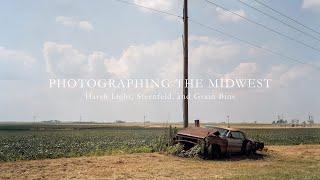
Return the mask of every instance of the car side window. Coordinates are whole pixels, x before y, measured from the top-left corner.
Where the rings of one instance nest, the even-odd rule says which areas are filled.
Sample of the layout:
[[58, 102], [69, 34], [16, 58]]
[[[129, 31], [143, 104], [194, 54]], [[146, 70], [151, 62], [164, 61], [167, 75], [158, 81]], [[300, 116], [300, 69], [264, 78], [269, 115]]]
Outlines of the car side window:
[[231, 138], [237, 138], [237, 134], [236, 136], [235, 132], [233, 132], [229, 131], [228, 137]]
[[245, 140], [246, 139], [243, 133], [241, 132], [239, 132], [240, 138], [240, 139]]
[[232, 132], [232, 137], [236, 139], [239, 139], [239, 135], [238, 132]]
[[243, 134], [241, 132], [235, 131], [230, 133], [232, 134], [232, 138], [238, 139], [242, 139], [243, 141], [244, 137]]

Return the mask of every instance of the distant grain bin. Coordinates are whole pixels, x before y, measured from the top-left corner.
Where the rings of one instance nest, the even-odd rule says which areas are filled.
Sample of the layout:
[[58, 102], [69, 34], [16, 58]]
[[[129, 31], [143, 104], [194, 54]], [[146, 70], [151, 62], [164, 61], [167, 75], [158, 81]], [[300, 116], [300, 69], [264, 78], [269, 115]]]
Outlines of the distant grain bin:
[[196, 127], [200, 127], [200, 120], [196, 119], [198, 120], [194, 120], [195, 126]]

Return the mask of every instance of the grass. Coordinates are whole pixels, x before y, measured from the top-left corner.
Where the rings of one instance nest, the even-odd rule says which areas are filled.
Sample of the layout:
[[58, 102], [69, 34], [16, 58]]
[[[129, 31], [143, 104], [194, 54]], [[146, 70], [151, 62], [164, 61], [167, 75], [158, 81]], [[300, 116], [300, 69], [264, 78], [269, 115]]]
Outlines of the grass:
[[68, 158], [27, 161], [12, 162], [0, 163], [0, 179], [4, 179], [8, 178], [15, 179], [38, 179], [42, 178], [51, 179], [319, 179], [320, 175], [320, 145], [296, 145], [294, 146], [269, 146], [267, 152], [263, 152], [262, 157], [257, 159], [247, 158], [244, 156], [234, 156], [230, 158], [217, 161], [183, 158], [157, 153], [121, 154], [110, 156]]

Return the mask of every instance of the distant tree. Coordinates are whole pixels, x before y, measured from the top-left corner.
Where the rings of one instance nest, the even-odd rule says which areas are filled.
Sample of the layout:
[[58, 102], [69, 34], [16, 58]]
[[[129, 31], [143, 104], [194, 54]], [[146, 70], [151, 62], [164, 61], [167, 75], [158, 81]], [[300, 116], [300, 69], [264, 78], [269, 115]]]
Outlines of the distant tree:
[[307, 121], [303, 121], [303, 123], [302, 123], [304, 127], [305, 127], [307, 123], [305, 122]]
[[115, 123], [126, 123], [126, 121], [120, 120], [116, 120]]

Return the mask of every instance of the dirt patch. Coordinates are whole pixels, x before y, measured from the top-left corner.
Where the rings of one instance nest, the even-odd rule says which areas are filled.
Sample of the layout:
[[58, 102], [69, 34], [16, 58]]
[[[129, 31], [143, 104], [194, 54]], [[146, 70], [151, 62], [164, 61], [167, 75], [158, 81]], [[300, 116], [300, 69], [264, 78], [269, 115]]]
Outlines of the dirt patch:
[[94, 157], [66, 158], [47, 160], [24, 161], [14, 162], [0, 163], [0, 179], [202, 179], [225, 178], [235, 178], [245, 179], [249, 178], [253, 179], [257, 178], [264, 179], [276, 178], [289, 179], [293, 178], [296, 179], [310, 179], [320, 177], [319, 168], [320, 170], [320, 145], [299, 145], [297, 146], [270, 146], [266, 152], [264, 152], [261, 158], [247, 158], [243, 156], [236, 156], [218, 161], [200, 160], [175, 157], [157, 153], [134, 154]]

